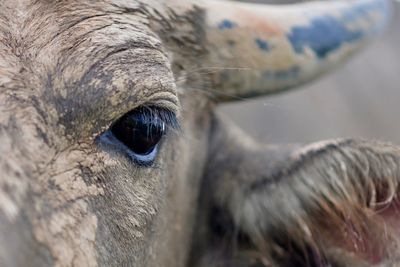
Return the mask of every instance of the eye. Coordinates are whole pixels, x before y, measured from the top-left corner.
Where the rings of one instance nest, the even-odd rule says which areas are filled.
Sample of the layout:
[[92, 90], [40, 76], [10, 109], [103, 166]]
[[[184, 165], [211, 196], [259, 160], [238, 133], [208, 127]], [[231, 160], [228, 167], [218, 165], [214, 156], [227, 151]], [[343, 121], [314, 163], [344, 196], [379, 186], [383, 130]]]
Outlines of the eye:
[[161, 119], [156, 116], [153, 118], [147, 115], [145, 111], [140, 109], [124, 116], [112, 126], [111, 131], [117, 139], [127, 146], [132, 152], [138, 155], [148, 155], [154, 150], [156, 146], [160, 141], [162, 137], [165, 133], [165, 123]]
[[115, 142], [119, 146], [119, 150], [123, 150], [136, 164], [143, 166], [151, 166], [157, 155], [158, 149], [163, 137], [166, 133], [169, 126], [176, 128], [179, 126], [175, 115], [170, 111], [164, 109], [152, 107], [140, 107], [130, 112], [122, 117], [112, 125], [106, 136], [108, 144]]

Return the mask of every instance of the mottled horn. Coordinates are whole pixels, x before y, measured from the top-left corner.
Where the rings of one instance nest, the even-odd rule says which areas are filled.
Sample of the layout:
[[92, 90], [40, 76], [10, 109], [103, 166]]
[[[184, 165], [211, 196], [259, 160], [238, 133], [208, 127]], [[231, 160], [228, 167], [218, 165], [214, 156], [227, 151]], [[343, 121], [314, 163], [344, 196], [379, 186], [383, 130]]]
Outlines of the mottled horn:
[[212, 89], [220, 91], [220, 101], [232, 100], [275, 93], [301, 85], [316, 78], [329, 71], [366, 45], [373, 37], [384, 29], [390, 16], [390, 0], [344, 0], [312, 2], [290, 5], [275, 6], [224, 1], [207, 1], [197, 2], [199, 6], [204, 9], [206, 24], [205, 36], [207, 40], [206, 45], [208, 53], [202, 64], [205, 68], [209, 67], [215, 70], [210, 76]]

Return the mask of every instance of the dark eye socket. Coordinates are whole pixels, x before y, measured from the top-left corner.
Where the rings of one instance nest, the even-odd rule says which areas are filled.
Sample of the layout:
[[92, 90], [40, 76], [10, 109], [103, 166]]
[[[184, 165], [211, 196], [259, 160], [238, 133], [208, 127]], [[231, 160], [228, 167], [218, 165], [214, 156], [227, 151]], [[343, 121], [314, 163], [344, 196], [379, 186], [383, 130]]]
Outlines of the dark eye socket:
[[179, 130], [180, 128], [178, 121], [174, 113], [166, 109], [155, 107], [140, 107], [125, 115], [112, 125], [109, 131], [105, 132], [99, 139], [102, 144], [106, 144], [125, 154], [127, 156], [140, 166], [151, 166], [153, 163], [157, 155], [159, 144], [169, 128]]

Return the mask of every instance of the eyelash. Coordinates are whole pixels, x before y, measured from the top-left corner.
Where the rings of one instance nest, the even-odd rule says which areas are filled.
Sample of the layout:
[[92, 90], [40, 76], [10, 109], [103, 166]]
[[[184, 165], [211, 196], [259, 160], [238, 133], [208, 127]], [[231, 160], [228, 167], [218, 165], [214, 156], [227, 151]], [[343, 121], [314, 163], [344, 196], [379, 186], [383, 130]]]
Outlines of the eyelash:
[[142, 111], [141, 116], [150, 123], [155, 122], [159, 119], [163, 122], [164, 122], [167, 128], [179, 131], [181, 130], [180, 124], [174, 112], [171, 111], [167, 109], [153, 106], [143, 106], [138, 108], [143, 110]]

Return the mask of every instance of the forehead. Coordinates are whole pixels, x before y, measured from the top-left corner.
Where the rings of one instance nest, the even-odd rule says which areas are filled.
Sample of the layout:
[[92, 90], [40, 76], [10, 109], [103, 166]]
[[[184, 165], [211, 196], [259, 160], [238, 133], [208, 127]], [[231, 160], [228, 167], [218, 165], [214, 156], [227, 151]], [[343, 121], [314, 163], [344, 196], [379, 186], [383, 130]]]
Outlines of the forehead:
[[144, 26], [147, 22], [147, 18], [141, 14], [141, 10], [137, 1], [130, 1], [131, 5], [102, 1], [35, 1], [21, 0], [13, 1], [6, 0], [0, 2], [0, 25], [1, 43], [3, 50], [8, 50], [10, 56], [14, 56], [26, 61], [35, 60], [40, 61], [40, 56], [43, 51], [50, 56], [52, 51], [65, 52], [67, 48], [80, 47], [76, 42], [83, 42], [94, 36], [90, 33], [96, 33], [98, 37], [101, 35], [103, 42], [109, 45], [117, 45], [122, 42], [121, 37], [132, 31], [136, 34], [143, 32], [145, 37], [149, 36]]
[[[82, 117], [85, 113], [98, 117], [96, 112], [103, 111], [102, 118], [113, 119], [141, 101], [158, 101], [156, 96], [164, 93], [175, 95], [173, 78], [170, 69], [169, 62], [158, 37], [149, 27], [150, 21], [148, 15], [152, 5], [149, 0], [145, 3], [138, 1], [49, 1], [8, 0], [0, 2], [0, 87], [16, 90], [21, 89], [26, 94], [29, 90], [47, 101], [52, 103], [59, 116], [70, 122], [74, 117]], [[117, 109], [119, 114], [110, 111], [109, 115], [105, 107], [120, 106], [124, 104], [124, 108]], [[165, 101], [166, 97], [159, 97], [163, 103], [175, 109], [175, 100]], [[74, 110], [79, 110], [81, 114], [75, 114]], [[94, 101], [98, 107], [92, 107]]]

